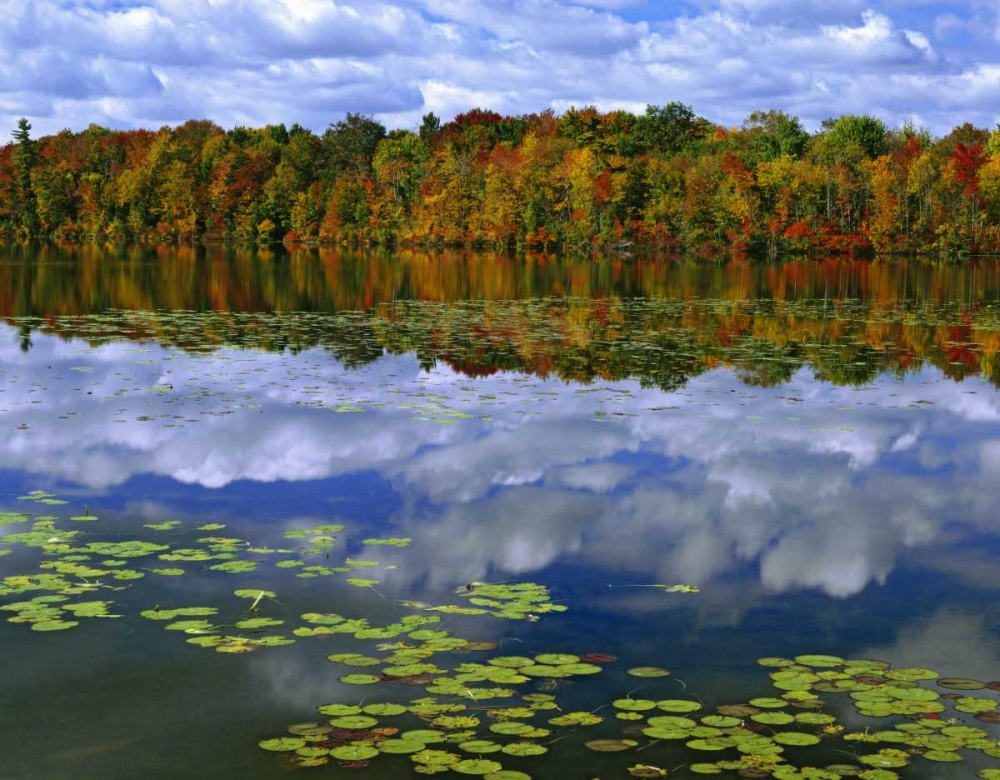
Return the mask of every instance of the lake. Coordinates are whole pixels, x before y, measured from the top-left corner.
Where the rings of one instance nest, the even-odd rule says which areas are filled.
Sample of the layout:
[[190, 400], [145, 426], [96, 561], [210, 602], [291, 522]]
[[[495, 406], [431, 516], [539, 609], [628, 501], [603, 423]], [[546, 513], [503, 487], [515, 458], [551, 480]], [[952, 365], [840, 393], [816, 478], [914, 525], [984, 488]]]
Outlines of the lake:
[[1000, 777], [1000, 513], [1000, 265], [991, 261], [958, 266], [839, 259], [769, 263], [404, 252], [154, 250], [87, 247], [0, 249], [0, 603], [2, 776], [7, 780], [338, 777], [479, 776], [492, 780], [629, 777], [934, 778]]

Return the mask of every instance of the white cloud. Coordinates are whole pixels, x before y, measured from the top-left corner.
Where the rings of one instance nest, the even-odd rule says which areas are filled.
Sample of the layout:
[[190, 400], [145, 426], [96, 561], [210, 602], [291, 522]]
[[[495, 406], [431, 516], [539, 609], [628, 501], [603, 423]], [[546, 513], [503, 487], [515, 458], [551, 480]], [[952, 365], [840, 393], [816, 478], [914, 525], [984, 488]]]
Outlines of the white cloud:
[[897, 123], [918, 114], [942, 133], [960, 119], [990, 125], [1000, 112], [997, 74], [1000, 58], [990, 37], [1000, 26], [995, 9], [981, 3], [926, 5], [923, 10], [901, 2], [757, 0], [705, 0], [688, 13], [667, 12], [658, 4], [620, 0], [400, 0], [370, 3], [357, 0], [149, 0], [145, 2], [76, 2], [72, 0], [0, 0], [4, 24], [0, 30], [0, 122], [10, 126], [19, 114], [30, 115], [39, 131], [84, 127], [93, 121], [122, 126], [153, 125], [206, 116], [227, 127], [237, 123], [298, 122], [320, 129], [349, 110], [376, 114], [392, 125], [414, 125], [428, 109], [448, 117], [476, 105], [513, 113], [584, 104], [639, 109], [646, 104], [682, 100], [715, 121], [736, 124], [753, 109], [777, 107], [801, 114], [811, 127], [830, 114], [867, 110]]

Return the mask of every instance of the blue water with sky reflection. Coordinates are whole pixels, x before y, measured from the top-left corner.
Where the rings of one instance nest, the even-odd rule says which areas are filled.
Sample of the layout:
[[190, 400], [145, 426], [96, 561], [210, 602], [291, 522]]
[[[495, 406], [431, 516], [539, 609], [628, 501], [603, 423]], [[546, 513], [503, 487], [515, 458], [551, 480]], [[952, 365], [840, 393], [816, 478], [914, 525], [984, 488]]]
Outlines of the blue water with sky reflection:
[[[377, 590], [350, 588], [332, 578], [304, 580], [268, 565], [247, 576], [193, 569], [183, 577], [143, 582], [120, 596], [125, 617], [48, 637], [0, 621], [4, 658], [0, 738], [8, 778], [281, 777], [288, 771], [255, 744], [297, 721], [310, 720], [317, 705], [356, 698], [325, 659], [339, 639], [229, 657], [190, 647], [137, 616], [150, 602], [206, 604], [238, 587], [272, 587], [290, 616], [313, 610], [388, 616], [401, 599], [440, 603], [465, 582], [526, 581], [546, 584], [568, 611], [531, 624], [452, 617], [448, 626], [462, 637], [499, 641], [507, 653], [609, 653], [620, 660], [597, 679], [567, 683], [560, 696], [586, 710], [637, 686], [653, 684], [659, 698], [686, 693], [713, 705], [771, 694], [757, 657], [820, 653], [878, 659], [986, 681], [1000, 678], [997, 480], [1000, 475], [1000, 397], [994, 384], [975, 374], [957, 382], [932, 365], [848, 387], [821, 380], [807, 364], [772, 386], [756, 385], [725, 364], [696, 375], [669, 391], [630, 378], [579, 382], [505, 369], [474, 376], [405, 351], [346, 366], [326, 344], [297, 351], [226, 347], [190, 352], [158, 339], [95, 339], [35, 326], [25, 350], [23, 322], [0, 325], [1, 510], [22, 510], [15, 497], [42, 488], [96, 514], [117, 534], [165, 520], [226, 524], [225, 535], [280, 547], [285, 530], [342, 522], [342, 554], [379, 560]], [[605, 765], [580, 747], [532, 760], [534, 777], [588, 777]], [[971, 761], [955, 767], [916, 763], [906, 777], [974, 777]], [[674, 672], [667, 682], [647, 683], [625, 676], [625, 668], [658, 664]], [[412, 537], [408, 548], [362, 548], [361, 538]], [[399, 777], [406, 764], [396, 761], [364, 770], [374, 777]], [[694, 584], [698, 594], [672, 594], [633, 585]], [[0, 575], [16, 573], [26, 554], [19, 551], [0, 560]], [[832, 711], [849, 724], [863, 721], [845, 705]]]

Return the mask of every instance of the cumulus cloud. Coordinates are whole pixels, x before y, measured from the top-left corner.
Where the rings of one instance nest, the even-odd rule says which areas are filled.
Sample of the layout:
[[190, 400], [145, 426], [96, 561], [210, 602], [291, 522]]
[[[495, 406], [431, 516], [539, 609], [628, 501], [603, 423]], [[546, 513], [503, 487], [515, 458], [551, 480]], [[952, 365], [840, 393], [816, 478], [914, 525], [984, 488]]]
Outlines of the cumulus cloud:
[[974, 0], [956, 3], [904, 3], [897, 0], [702, 0], [681, 9], [638, 0], [217, 0], [0, 0], [4, 23], [0, 31], [0, 121], [9, 126], [23, 113], [45, 132], [97, 122], [119, 127], [158, 125], [204, 116], [225, 125], [296, 121], [319, 130], [351, 110], [374, 114], [391, 126], [412, 126], [430, 109], [447, 118], [474, 105], [512, 113], [593, 103], [603, 108], [642, 109], [645, 104], [682, 100], [715, 121], [733, 125], [757, 108], [779, 108], [798, 113], [813, 128], [827, 115], [868, 110], [895, 124], [914, 117], [943, 132], [959, 118], [990, 126], [1000, 115], [1000, 59], [995, 44], [1000, 24], [995, 5]]

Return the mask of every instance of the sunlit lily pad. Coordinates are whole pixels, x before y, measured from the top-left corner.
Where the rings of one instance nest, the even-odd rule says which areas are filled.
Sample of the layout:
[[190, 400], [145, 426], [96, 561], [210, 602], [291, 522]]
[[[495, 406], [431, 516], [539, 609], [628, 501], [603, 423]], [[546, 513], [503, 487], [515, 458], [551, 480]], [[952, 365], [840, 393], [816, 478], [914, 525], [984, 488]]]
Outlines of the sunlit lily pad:
[[355, 716], [347, 716], [336, 718], [330, 721], [330, 725], [336, 728], [351, 730], [362, 730], [372, 728], [378, 724], [378, 719], [366, 716], [359, 715]]
[[342, 761], [363, 761], [373, 758], [378, 755], [380, 751], [373, 746], [365, 744], [350, 744], [335, 748], [330, 751], [330, 755], [335, 758]]
[[487, 754], [501, 751], [502, 746], [497, 743], [490, 740], [479, 739], [465, 742], [458, 745], [464, 751], [472, 753]]
[[628, 711], [639, 712], [651, 710], [656, 707], [656, 702], [649, 700], [637, 699], [639, 700], [627, 699], [621, 699], [613, 701], [613, 706], [618, 709]]
[[656, 702], [656, 707], [662, 711], [670, 713], [688, 713], [697, 711], [702, 709], [702, 705], [698, 702], [687, 700], [661, 700]]
[[577, 664], [581, 661], [579, 656], [567, 654], [551, 654], [536, 655], [535, 662], [539, 664], [556, 665], [554, 666], [564, 665]]
[[734, 742], [730, 738], [716, 737], [697, 739], [686, 742], [686, 747], [696, 750], [711, 752], [725, 750], [734, 746]]
[[488, 775], [497, 772], [502, 769], [502, 765], [497, 762], [484, 759], [467, 759], [458, 762], [451, 766], [451, 769], [456, 772], [462, 774], [478, 776]]
[[636, 667], [628, 670], [627, 673], [631, 676], [642, 678], [659, 678], [668, 676], [671, 674], [668, 670], [658, 667]]
[[35, 622], [31, 624], [31, 630], [38, 632], [50, 632], [66, 630], [78, 626], [80, 622], [65, 620], [51, 620], [45, 621]]
[[505, 745], [501, 750], [506, 754], [518, 757], [529, 757], [541, 755], [548, 752], [548, 748], [540, 744], [528, 742], [516, 742]]
[[795, 663], [817, 668], [830, 668], [844, 665], [844, 659], [836, 656], [824, 655], [802, 655], [794, 657]]
[[411, 760], [419, 764], [450, 767], [462, 760], [460, 756], [446, 751], [426, 749], [411, 756]]
[[923, 758], [930, 761], [947, 763], [958, 762], [962, 761], [962, 756], [957, 753], [949, 751], [933, 750], [923, 752], [922, 757]]
[[351, 674], [337, 678], [341, 683], [349, 685], [369, 685], [377, 683], [380, 681], [380, 677], [372, 675], [358, 674]]
[[273, 739], [265, 740], [258, 743], [260, 748], [273, 752], [292, 752], [306, 746], [306, 740], [296, 737], [283, 737]]
[[772, 737], [773, 741], [781, 745], [794, 746], [809, 746], [819, 744], [820, 739], [814, 735], [802, 732], [778, 732]]
[[645, 778], [657, 778], [667, 776], [668, 771], [664, 769], [644, 764], [637, 764], [628, 768], [629, 774], [634, 777]]
[[400, 739], [389, 739], [380, 743], [379, 749], [382, 753], [391, 754], [409, 754], [416, 753], [425, 749], [426, 743], [422, 741], [399, 738]]

